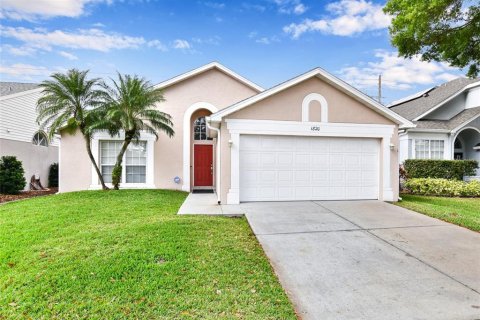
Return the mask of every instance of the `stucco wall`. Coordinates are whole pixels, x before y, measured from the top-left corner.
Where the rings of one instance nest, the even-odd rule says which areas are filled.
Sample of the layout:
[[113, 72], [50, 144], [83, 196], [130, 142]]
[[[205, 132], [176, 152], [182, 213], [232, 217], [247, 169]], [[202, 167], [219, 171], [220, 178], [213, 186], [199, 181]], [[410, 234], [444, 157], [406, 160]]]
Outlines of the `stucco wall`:
[[173, 180], [176, 175], [183, 179], [183, 124], [185, 111], [194, 104], [200, 102], [205, 102], [213, 105], [219, 110], [224, 108], [236, 102], [251, 96], [257, 93], [255, 90], [241, 83], [217, 69], [213, 69], [174, 85], [164, 89], [165, 100], [167, 101], [159, 105], [159, 109], [171, 115], [174, 124], [175, 136], [171, 139], [161, 133], [159, 140], [155, 144], [155, 172], [154, 183], [157, 188], [176, 189], [181, 189], [182, 183], [176, 184]]
[[[174, 126], [175, 134], [173, 138], [169, 138], [163, 133], [159, 133], [159, 138], [154, 144], [154, 184], [156, 188], [175, 189], [181, 189], [183, 181], [178, 184], [174, 183], [174, 177], [178, 176], [183, 180], [183, 124], [185, 111], [195, 103], [204, 102], [211, 104], [219, 110], [257, 93], [254, 89], [242, 83], [217, 69], [212, 69], [164, 89], [165, 102], [159, 104], [158, 109], [171, 115]], [[91, 182], [91, 165], [81, 135], [72, 136], [62, 135], [61, 187], [61, 192], [89, 189]]]
[[90, 187], [92, 173], [91, 169], [92, 167], [86, 149], [84, 139], [79, 131], [74, 135], [72, 135], [62, 132], [60, 154], [60, 169], [59, 192], [68, 192], [72, 191], [85, 190]]
[[29, 183], [32, 175], [40, 176], [41, 182], [44, 187], [48, 187], [48, 177], [50, 164], [58, 163], [58, 147], [49, 145], [48, 147], [34, 145], [30, 142], [26, 142], [4, 139], [0, 139], [0, 156], [16, 156], [18, 160], [22, 161], [23, 166], [25, 173], [25, 178], [27, 182], [25, 189], [29, 190]]
[[[302, 102], [306, 95], [313, 93], [318, 93], [324, 96], [328, 103], [328, 122], [335, 123], [387, 124], [394, 125], [392, 121], [342, 92], [329, 84], [317, 78], [312, 78], [283, 91], [264, 100], [257, 102], [226, 117], [232, 119], [278, 120], [281, 121], [301, 121], [302, 117]], [[231, 160], [230, 151], [228, 144], [230, 137], [227, 127], [226, 122], [222, 120], [221, 127], [221, 190], [220, 194], [222, 203], [226, 202], [231, 180], [230, 173]], [[395, 148], [390, 152], [391, 162], [391, 180], [394, 196], [394, 200], [398, 198], [398, 128], [396, 125], [395, 130], [390, 142], [394, 144]], [[380, 159], [380, 181], [383, 180], [381, 173], [383, 171], [382, 164], [382, 159]], [[313, 108], [319, 112], [321, 108]], [[317, 117], [311, 120], [319, 119], [318, 114]], [[379, 187], [382, 188], [381, 182]]]

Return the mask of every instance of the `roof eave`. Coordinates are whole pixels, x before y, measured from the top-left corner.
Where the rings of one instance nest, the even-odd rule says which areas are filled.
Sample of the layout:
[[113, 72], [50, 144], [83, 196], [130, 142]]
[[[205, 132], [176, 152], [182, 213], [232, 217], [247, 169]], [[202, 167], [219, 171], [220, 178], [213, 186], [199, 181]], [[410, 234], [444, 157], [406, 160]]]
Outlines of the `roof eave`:
[[226, 67], [221, 64], [217, 62], [212, 62], [205, 65], [195, 69], [176, 76], [153, 86], [156, 88], [165, 88], [195, 76], [209, 70], [216, 68], [237, 80], [250, 87], [258, 92], [264, 91], [264, 88], [247, 79]]

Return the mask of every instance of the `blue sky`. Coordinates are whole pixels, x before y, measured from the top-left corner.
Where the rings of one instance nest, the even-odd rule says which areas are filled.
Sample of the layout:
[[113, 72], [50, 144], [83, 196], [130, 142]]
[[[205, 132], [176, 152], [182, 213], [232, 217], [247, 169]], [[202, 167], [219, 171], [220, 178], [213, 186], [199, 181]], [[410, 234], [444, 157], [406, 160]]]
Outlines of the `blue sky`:
[[425, 63], [416, 58], [409, 60], [397, 57], [397, 51], [390, 45], [388, 31], [390, 18], [381, 11], [384, 1], [347, 0], [320, 1], [294, 0], [227, 1], [159, 0], [1, 0], [0, 5], [0, 81], [36, 82], [47, 78], [50, 73], [71, 68], [90, 69], [93, 77], [114, 77], [116, 72], [138, 74], [156, 83], [212, 61], [218, 61], [263, 87], [267, 88], [319, 66], [373, 96], [377, 95], [377, 76], [383, 74], [383, 102], [388, 102], [462, 75], [461, 71], [440, 63]]

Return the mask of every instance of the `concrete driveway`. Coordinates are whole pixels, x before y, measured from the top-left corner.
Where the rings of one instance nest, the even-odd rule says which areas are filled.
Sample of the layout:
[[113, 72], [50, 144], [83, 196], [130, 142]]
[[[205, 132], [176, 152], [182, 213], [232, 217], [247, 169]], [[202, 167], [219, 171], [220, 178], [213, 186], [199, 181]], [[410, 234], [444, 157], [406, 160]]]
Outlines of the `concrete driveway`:
[[470, 319], [480, 319], [480, 234], [389, 204], [377, 201], [321, 201], [309, 202], [247, 203], [241, 205], [253, 230], [270, 260], [283, 286], [292, 300], [301, 319]]

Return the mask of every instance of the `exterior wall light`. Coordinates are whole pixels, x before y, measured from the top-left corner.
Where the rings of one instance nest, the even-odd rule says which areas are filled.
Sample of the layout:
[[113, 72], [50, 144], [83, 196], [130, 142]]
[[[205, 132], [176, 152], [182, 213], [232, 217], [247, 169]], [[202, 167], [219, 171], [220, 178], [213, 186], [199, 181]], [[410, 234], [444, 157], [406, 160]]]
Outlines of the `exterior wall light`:
[[390, 146], [390, 150], [394, 150], [395, 146], [394, 144], [390, 143], [389, 148]]
[[231, 148], [233, 144], [233, 142], [234, 141], [230, 140], [228, 142], [229, 147]]

